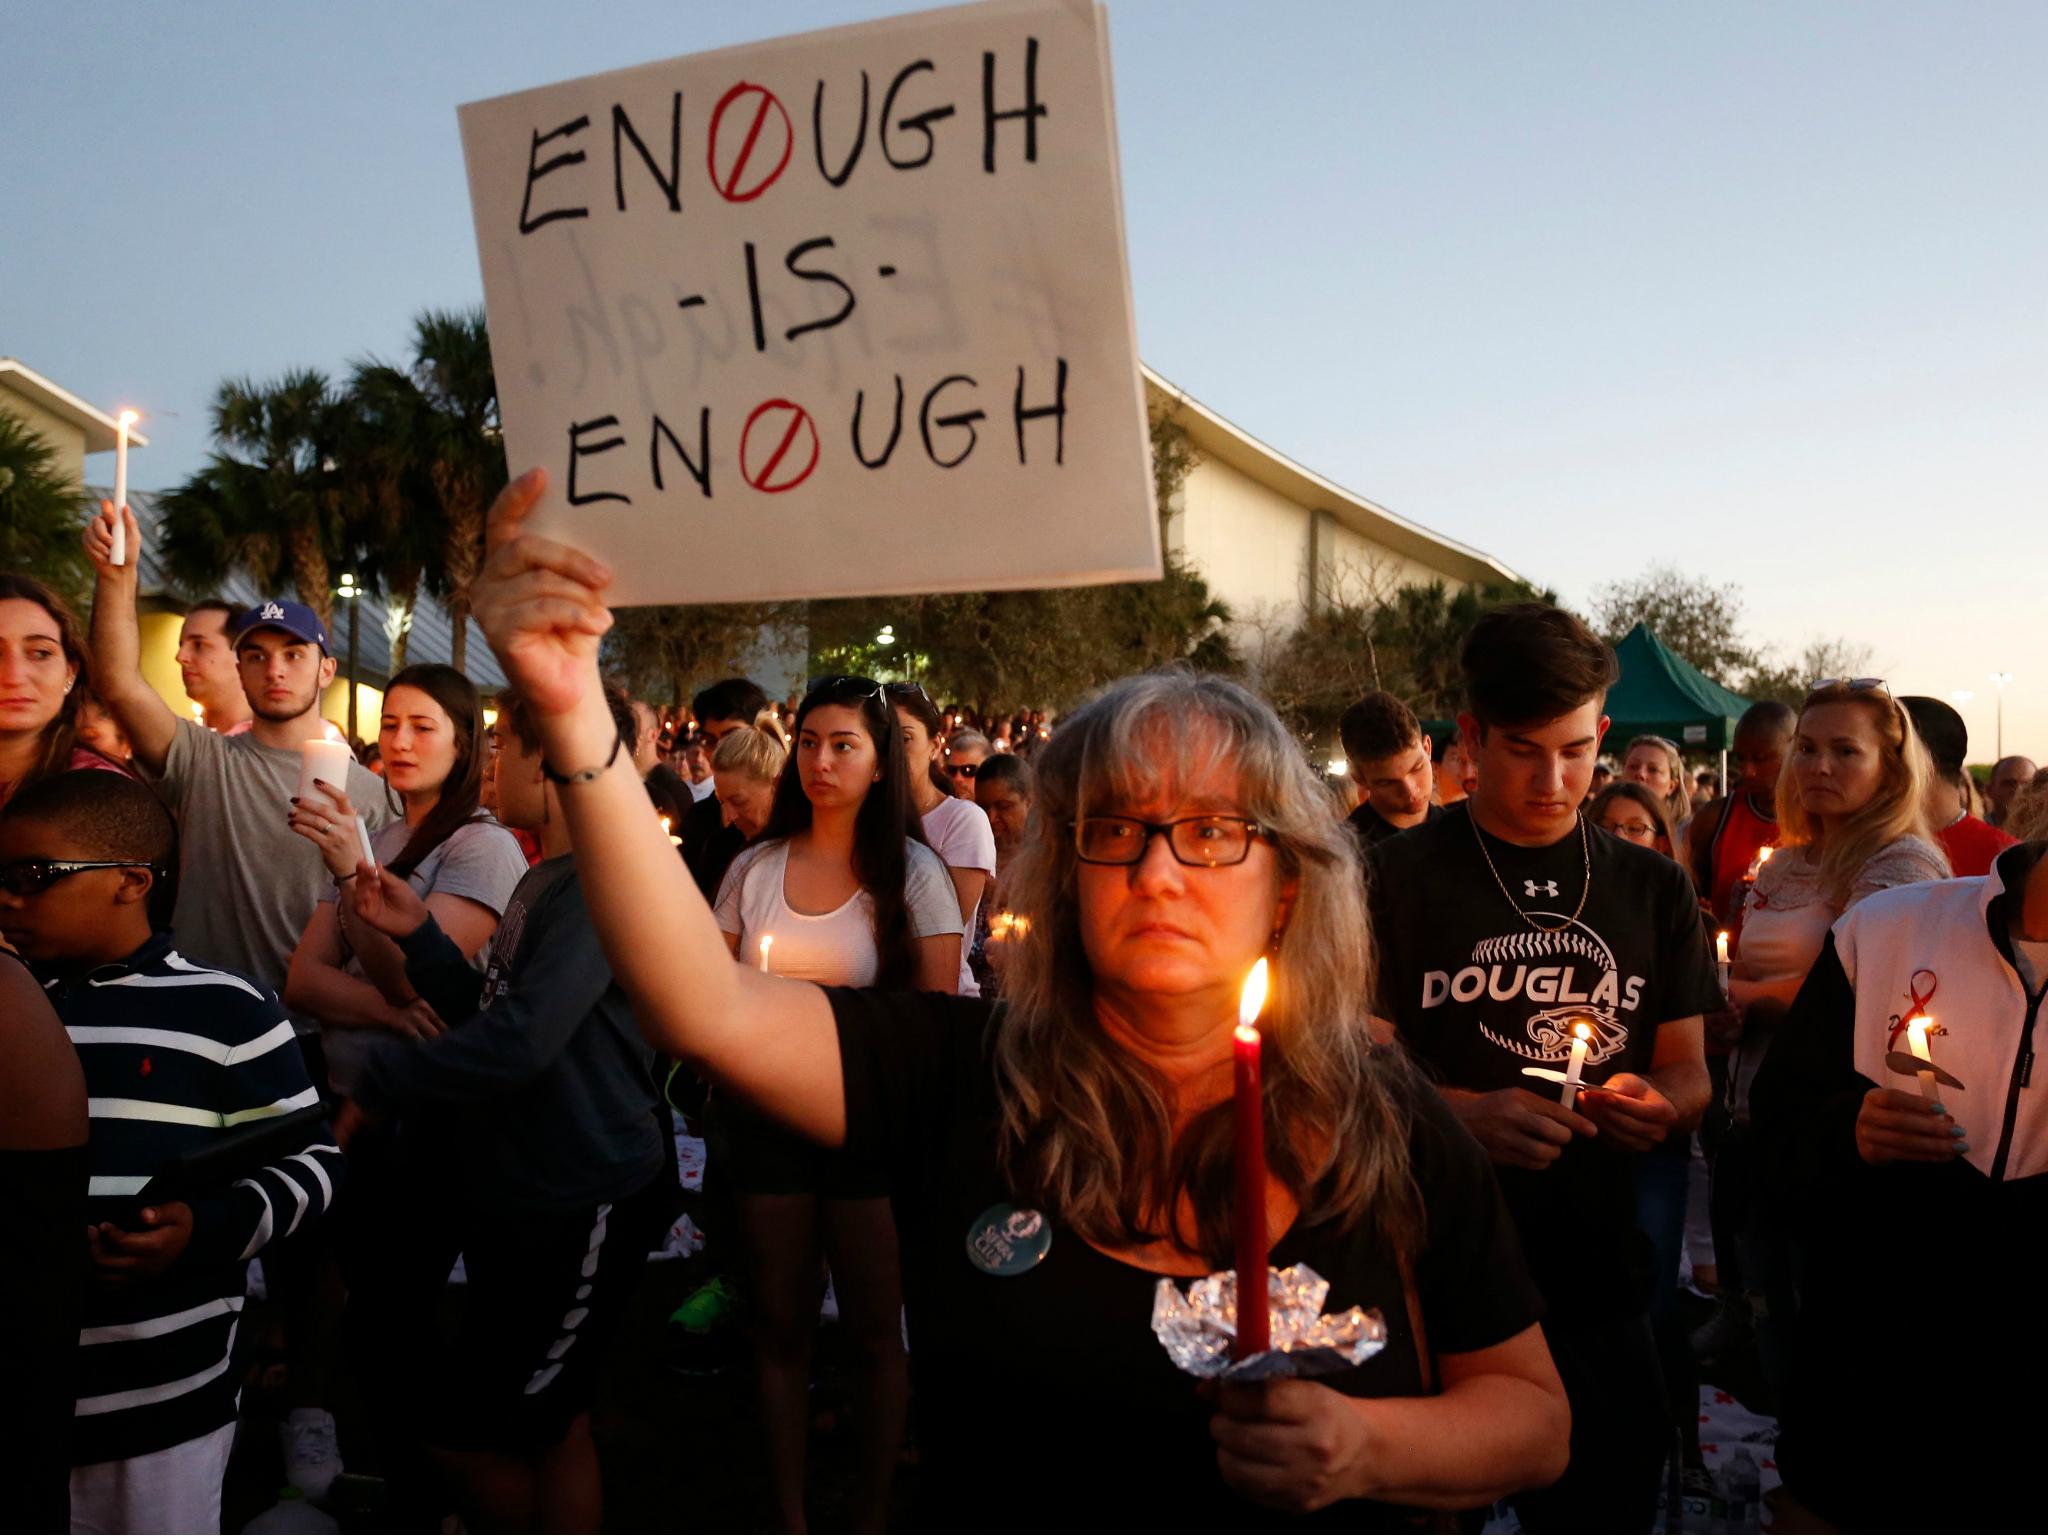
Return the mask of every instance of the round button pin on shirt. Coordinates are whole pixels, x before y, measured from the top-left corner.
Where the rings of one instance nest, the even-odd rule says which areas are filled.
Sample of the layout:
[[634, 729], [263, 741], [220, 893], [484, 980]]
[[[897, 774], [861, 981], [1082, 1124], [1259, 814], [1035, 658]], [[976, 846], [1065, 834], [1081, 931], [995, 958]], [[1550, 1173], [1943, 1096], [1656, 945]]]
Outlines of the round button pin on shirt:
[[1024, 1274], [1041, 1262], [1051, 1247], [1052, 1235], [1049, 1225], [1041, 1212], [1005, 1202], [989, 1207], [971, 1223], [966, 1236], [966, 1251], [975, 1268], [993, 1276], [1008, 1277]]

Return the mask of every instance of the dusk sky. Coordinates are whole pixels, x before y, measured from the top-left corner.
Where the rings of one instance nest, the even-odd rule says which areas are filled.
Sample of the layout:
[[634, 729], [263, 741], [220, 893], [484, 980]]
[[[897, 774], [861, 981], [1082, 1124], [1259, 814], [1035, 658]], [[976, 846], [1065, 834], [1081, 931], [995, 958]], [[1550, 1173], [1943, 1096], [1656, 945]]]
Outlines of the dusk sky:
[[[1819, 635], [1861, 641], [1899, 692], [1968, 692], [1974, 759], [1993, 755], [1992, 670], [2008, 670], [2006, 746], [2048, 758], [2048, 653], [2037, 594], [2048, 547], [2048, 111], [2048, 7], [2040, 4], [1328, 4], [1113, 0], [1110, 11], [1134, 295], [1144, 359], [1209, 407], [1334, 481], [1489, 554], [1574, 603], [1659, 559], [1744, 589], [1751, 638], [1784, 653]], [[557, 79], [904, 10], [851, 0], [604, 4], [478, 3], [86, 7], [8, 4], [0, 349], [100, 405], [143, 408], [153, 445], [133, 460], [136, 485], [161, 488], [191, 471], [207, 453], [206, 402], [222, 377], [403, 355], [412, 314], [481, 300], [455, 106]]]

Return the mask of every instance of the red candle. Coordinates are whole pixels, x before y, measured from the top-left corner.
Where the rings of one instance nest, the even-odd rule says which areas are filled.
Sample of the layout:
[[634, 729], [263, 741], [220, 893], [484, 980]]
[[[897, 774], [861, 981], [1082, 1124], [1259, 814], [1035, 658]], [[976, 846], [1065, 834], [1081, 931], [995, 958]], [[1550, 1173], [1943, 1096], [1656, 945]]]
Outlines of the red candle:
[[1238, 1305], [1237, 1329], [1233, 1354], [1239, 1360], [1269, 1348], [1268, 1244], [1261, 1076], [1261, 1035], [1255, 1024], [1266, 998], [1267, 964], [1262, 957], [1246, 981], [1240, 1008], [1240, 1022], [1234, 1033], [1235, 1121], [1235, 1167], [1236, 1179], [1234, 1225]]

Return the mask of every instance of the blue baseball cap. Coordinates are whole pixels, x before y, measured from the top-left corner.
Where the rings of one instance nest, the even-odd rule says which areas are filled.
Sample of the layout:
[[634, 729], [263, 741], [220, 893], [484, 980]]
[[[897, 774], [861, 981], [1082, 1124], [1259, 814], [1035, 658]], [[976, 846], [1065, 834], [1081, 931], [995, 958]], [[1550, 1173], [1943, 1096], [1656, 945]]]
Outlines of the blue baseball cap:
[[326, 632], [316, 613], [303, 603], [273, 600], [262, 601], [240, 615], [235, 626], [234, 646], [238, 647], [249, 634], [259, 629], [277, 629], [308, 643], [316, 644], [325, 654], [329, 650]]

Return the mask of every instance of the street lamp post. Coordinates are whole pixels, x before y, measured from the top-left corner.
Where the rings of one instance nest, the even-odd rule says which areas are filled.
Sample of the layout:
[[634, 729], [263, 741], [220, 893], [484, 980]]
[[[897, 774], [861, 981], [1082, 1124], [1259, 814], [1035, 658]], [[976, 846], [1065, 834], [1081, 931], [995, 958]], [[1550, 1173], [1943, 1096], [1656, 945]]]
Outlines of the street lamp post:
[[1997, 759], [2003, 759], [2002, 714], [2003, 693], [2005, 685], [2011, 681], [2013, 675], [2008, 671], [1999, 671], [1989, 675], [1997, 690], [1996, 727]]
[[353, 573], [343, 573], [337, 595], [348, 603], [349, 620], [346, 719], [346, 727], [352, 749], [359, 740], [357, 684], [358, 670], [358, 615], [361, 590]]

